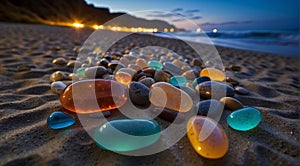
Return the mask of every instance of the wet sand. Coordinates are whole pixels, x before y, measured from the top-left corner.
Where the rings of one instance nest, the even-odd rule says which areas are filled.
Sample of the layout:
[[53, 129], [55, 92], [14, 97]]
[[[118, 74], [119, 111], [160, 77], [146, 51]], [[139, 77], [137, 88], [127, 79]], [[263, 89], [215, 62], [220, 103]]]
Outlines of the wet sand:
[[[229, 139], [229, 151], [223, 158], [216, 160], [205, 159], [195, 152], [189, 142], [187, 136], [183, 137], [180, 141], [169, 149], [154, 155], [139, 157], [124, 156], [116, 153], [99, 149], [83, 128], [78, 120], [73, 126], [60, 130], [53, 130], [47, 126], [46, 119], [53, 111], [62, 111], [58, 95], [53, 93], [50, 88], [50, 75], [56, 71], [73, 72], [65, 66], [57, 66], [52, 64], [53, 58], [62, 57], [72, 59], [76, 57], [74, 49], [79, 47], [93, 31], [89, 29], [76, 30], [66, 27], [54, 27], [42, 25], [9, 24], [0, 23], [0, 60], [1, 64], [0, 75], [0, 165], [130, 165], [298, 165], [300, 161], [300, 148], [299, 144], [300, 136], [299, 58], [217, 47], [219, 53], [225, 66], [236, 65], [243, 67], [240, 72], [226, 71], [226, 75], [238, 80], [242, 86], [251, 91], [250, 95], [235, 95], [234, 97], [241, 101], [244, 105], [258, 108], [263, 115], [263, 119], [259, 126], [252, 130], [244, 132], [235, 131], [228, 126], [225, 119], [231, 111], [225, 110], [219, 122], [223, 127]], [[124, 52], [137, 46], [158, 45], [166, 47], [176, 51], [180, 55], [193, 57], [195, 53], [189, 48], [182, 45], [182, 41], [170, 39], [165, 39], [147, 35], [133, 35], [118, 42], [112, 50]]]

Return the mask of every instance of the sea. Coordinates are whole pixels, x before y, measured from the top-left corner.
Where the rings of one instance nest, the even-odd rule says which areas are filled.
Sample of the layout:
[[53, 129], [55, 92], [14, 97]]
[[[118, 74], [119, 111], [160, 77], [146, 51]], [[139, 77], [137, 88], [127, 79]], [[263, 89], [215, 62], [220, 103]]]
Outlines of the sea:
[[299, 56], [299, 46], [300, 37], [298, 28], [291, 30], [222, 30], [218, 30], [217, 32], [209, 31], [203, 31], [199, 33], [193, 31], [189, 31], [168, 33], [162, 32], [155, 33], [156, 36], [171, 38], [175, 38], [187, 41], [214, 45], [246, 50], [262, 52], [277, 54], [288, 56]]

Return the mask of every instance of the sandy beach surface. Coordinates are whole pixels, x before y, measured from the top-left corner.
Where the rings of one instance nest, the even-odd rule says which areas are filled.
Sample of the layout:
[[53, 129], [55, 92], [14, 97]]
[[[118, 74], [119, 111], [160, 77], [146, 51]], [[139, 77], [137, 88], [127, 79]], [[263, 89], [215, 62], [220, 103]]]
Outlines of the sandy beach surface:
[[[140, 157], [125, 156], [98, 148], [91, 138], [81, 126], [79, 121], [69, 128], [58, 130], [54, 130], [47, 126], [47, 118], [53, 111], [63, 111], [59, 100], [59, 96], [51, 91], [50, 86], [51, 82], [49, 78], [53, 72], [58, 71], [73, 72], [69, 68], [52, 64], [53, 58], [62, 57], [69, 59], [76, 58], [74, 48], [79, 48], [86, 39], [93, 31], [89, 29], [75, 30], [68, 27], [54, 27], [42, 25], [7, 24], [1, 22], [0, 27], [0, 130], [0, 165], [129, 165], [300, 165], [300, 134], [299, 61], [299, 57], [290, 57], [225, 48], [217, 47], [225, 66], [236, 65], [243, 67], [240, 72], [226, 71], [227, 75], [239, 81], [240, 85], [250, 90], [250, 94], [233, 96], [247, 106], [257, 107], [264, 117], [259, 126], [252, 130], [244, 132], [239, 132], [232, 129], [226, 124], [226, 117], [231, 111], [225, 110], [219, 122], [223, 127], [229, 139], [229, 151], [223, 158], [215, 160], [206, 159], [198, 155], [193, 149], [186, 135], [180, 141], [169, 149], [153, 155]], [[133, 35], [125, 40], [118, 42], [115, 50], [123, 52], [130, 49], [134, 46], [161, 45], [174, 50], [180, 55], [194, 54], [189, 48], [182, 47], [181, 42], [171, 39], [167, 39], [146, 35]]]

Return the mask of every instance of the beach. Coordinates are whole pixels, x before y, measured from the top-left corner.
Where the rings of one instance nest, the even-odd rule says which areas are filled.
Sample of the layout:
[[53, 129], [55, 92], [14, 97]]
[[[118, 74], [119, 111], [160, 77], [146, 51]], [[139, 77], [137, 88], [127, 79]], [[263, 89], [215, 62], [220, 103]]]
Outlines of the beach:
[[[300, 165], [300, 148], [299, 144], [300, 136], [300, 112], [299, 57], [292, 57], [220, 47], [216, 47], [225, 66], [236, 65], [242, 68], [239, 72], [227, 70], [226, 75], [240, 82], [240, 85], [248, 89], [251, 93], [247, 95], [235, 94], [234, 98], [238, 99], [244, 106], [250, 106], [259, 109], [263, 116], [262, 121], [257, 127], [249, 131], [242, 132], [231, 129], [226, 122], [226, 117], [231, 111], [225, 109], [219, 123], [224, 128], [229, 140], [229, 151], [223, 158], [215, 160], [206, 159], [198, 155], [190, 144], [186, 135], [179, 142], [167, 150], [153, 155], [137, 157], [121, 155], [116, 153], [98, 148], [92, 139], [81, 126], [80, 121], [76, 120], [75, 125], [62, 130], [53, 130], [47, 124], [47, 118], [53, 111], [64, 111], [59, 100], [59, 96], [51, 91], [50, 75], [56, 71], [73, 72], [73, 70], [64, 66], [53, 65], [52, 60], [59, 57], [63, 57], [70, 60], [76, 58], [76, 52], [93, 31], [92, 29], [75, 29], [68, 27], [59, 27], [43, 25], [15, 24], [0, 23], [0, 60], [1, 64], [0, 75], [0, 165], [131, 165]], [[187, 58], [197, 56], [191, 48], [183, 46], [181, 41], [144, 34], [134, 34], [125, 39], [118, 41], [111, 50], [125, 54], [135, 47], [143, 47], [151, 45], [156, 45], [174, 50], [178, 54]], [[70, 84], [71, 80], [63, 82]], [[113, 112], [110, 118], [114, 118]]]

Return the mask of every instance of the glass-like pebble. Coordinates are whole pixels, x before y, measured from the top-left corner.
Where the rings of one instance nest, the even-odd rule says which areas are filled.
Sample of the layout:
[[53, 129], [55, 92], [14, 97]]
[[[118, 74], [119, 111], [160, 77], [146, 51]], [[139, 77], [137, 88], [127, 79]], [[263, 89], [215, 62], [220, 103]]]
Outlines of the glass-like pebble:
[[251, 130], [252, 129], [259, 125], [260, 121], [261, 123], [262, 117], [261, 113], [258, 109], [251, 107], [246, 107], [241, 109], [240, 109], [233, 112], [227, 116], [227, 122], [230, 127], [236, 130], [243, 131]]
[[185, 77], [181, 76], [173, 76], [172, 78], [171, 76], [169, 83], [175, 86], [185, 86], [187, 82], [187, 79]]
[[151, 68], [153, 68], [157, 70], [161, 70], [163, 67], [162, 63], [156, 60], [152, 60], [148, 62], [148, 66]]
[[211, 80], [216, 81], [223, 81], [225, 79], [225, 75], [224, 72], [223, 72], [220, 70], [213, 68], [206, 68], [202, 70], [201, 69], [200, 76], [208, 76]]
[[87, 68], [80, 67], [82, 68], [78, 68], [76, 71], [77, 76], [82, 77], [86, 76], [85, 75], [85, 69]]
[[53, 112], [47, 119], [47, 123], [50, 128], [55, 129], [60, 129], [68, 127], [74, 124], [75, 123], [75, 119], [73, 117], [66, 114], [62, 112]]
[[132, 76], [130, 74], [123, 72], [117, 72], [117, 74], [115, 76], [116, 81], [117, 81], [122, 84], [124, 85], [128, 85], [132, 80]]
[[107, 122], [101, 125], [95, 129], [94, 135], [94, 139], [96, 143], [100, 148], [112, 151], [120, 152], [124, 152], [136, 150], [147, 147], [157, 142], [160, 137], [160, 133], [161, 129], [159, 125], [155, 121], [144, 119], [116, 119]]

